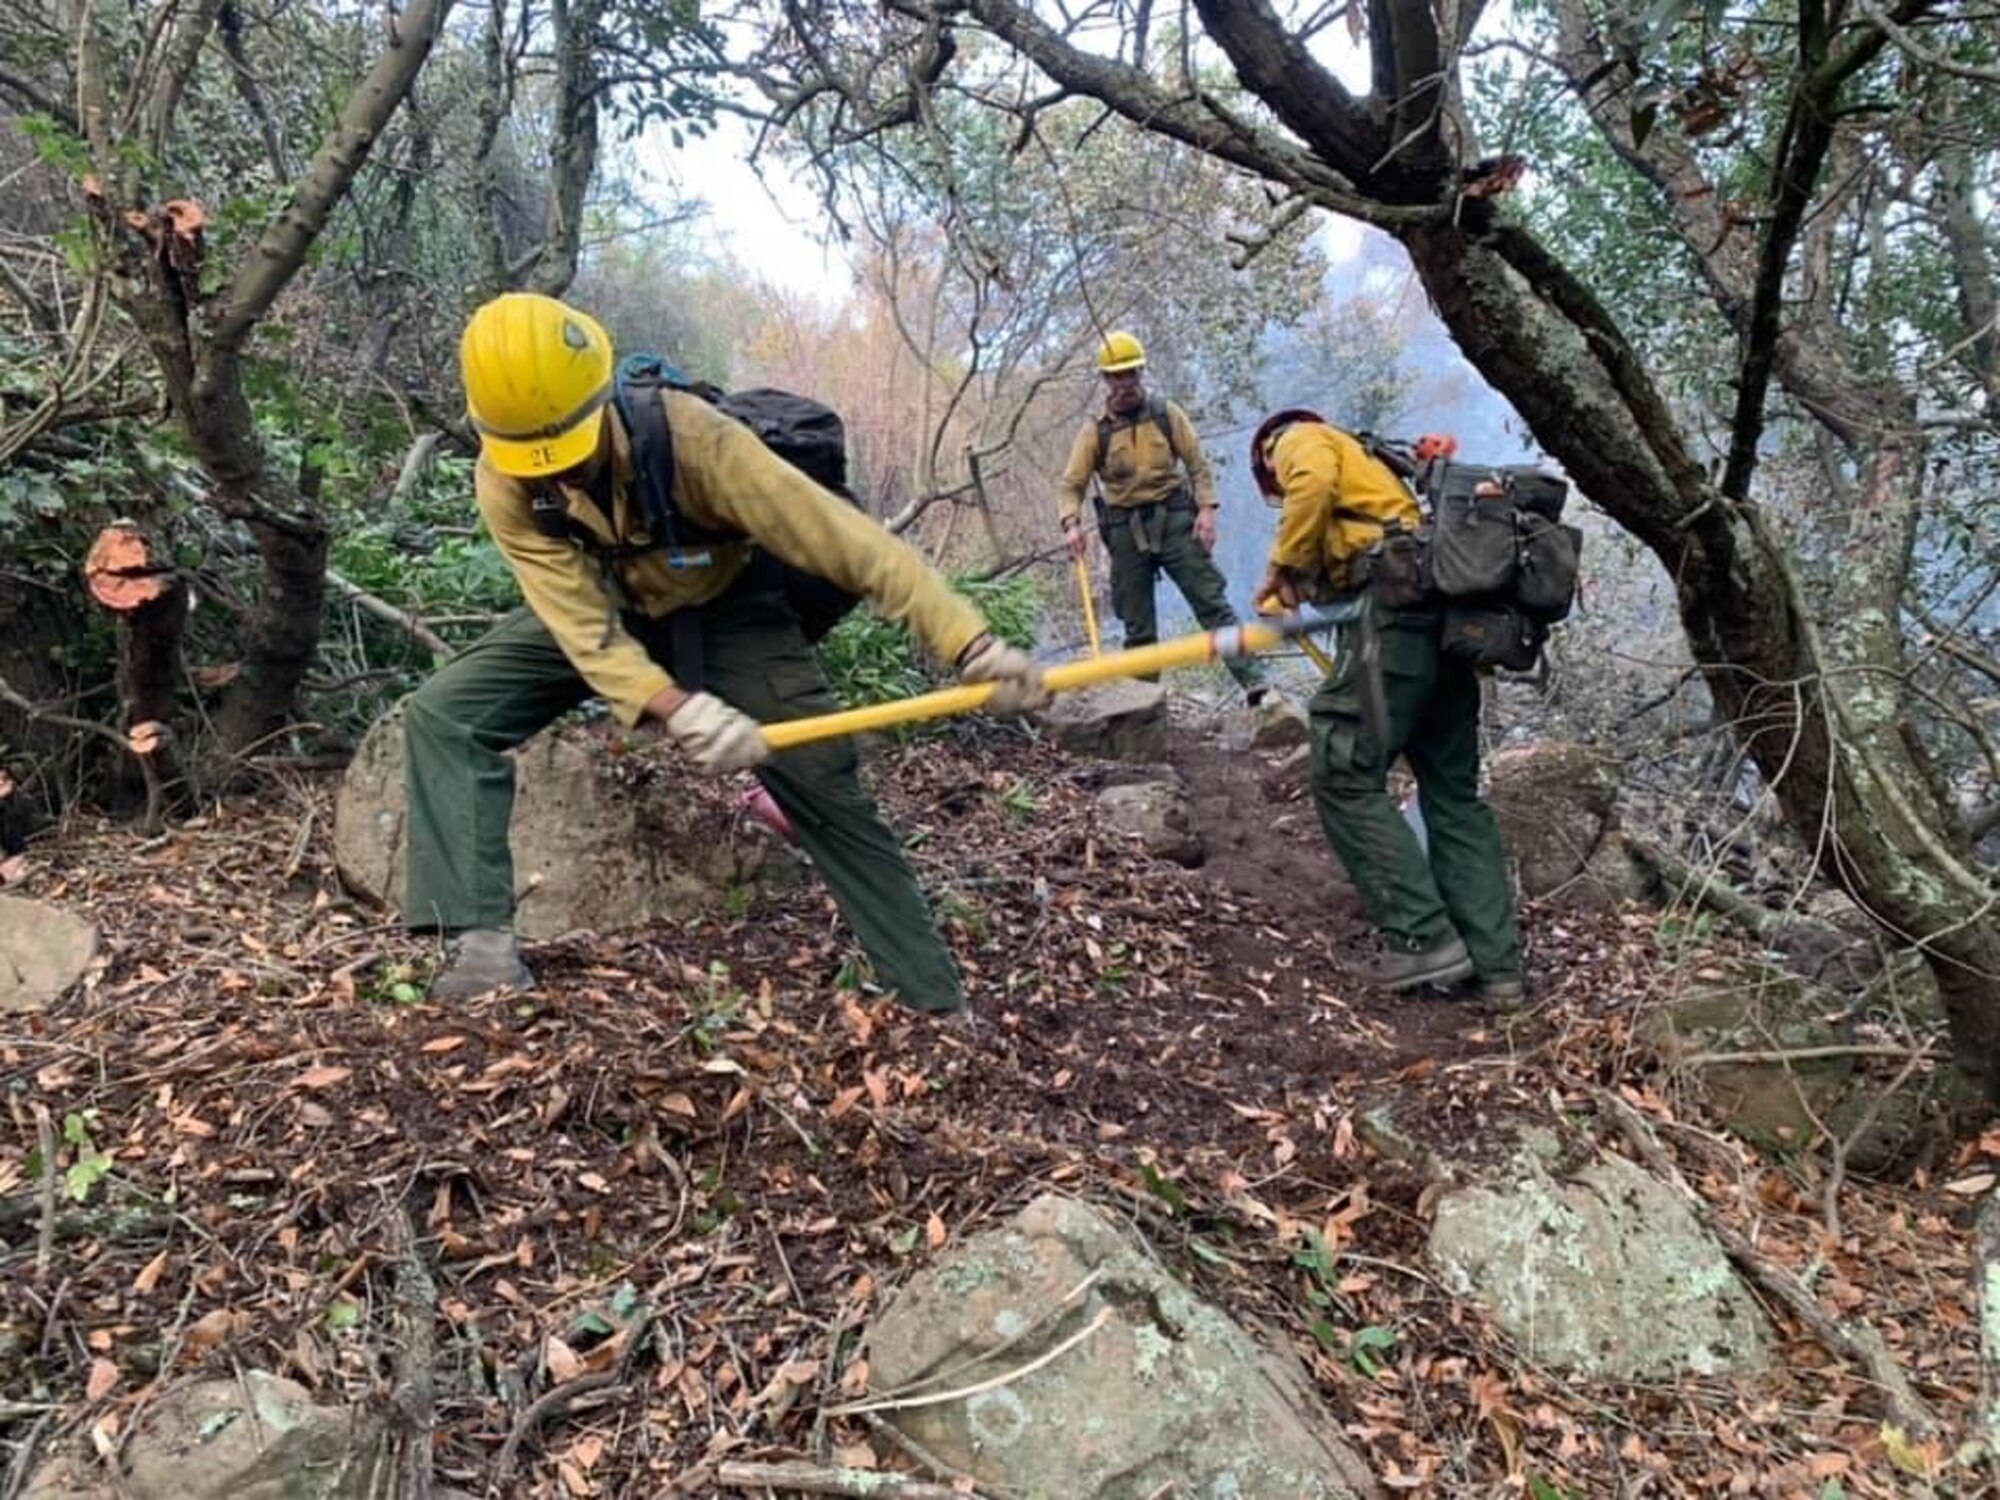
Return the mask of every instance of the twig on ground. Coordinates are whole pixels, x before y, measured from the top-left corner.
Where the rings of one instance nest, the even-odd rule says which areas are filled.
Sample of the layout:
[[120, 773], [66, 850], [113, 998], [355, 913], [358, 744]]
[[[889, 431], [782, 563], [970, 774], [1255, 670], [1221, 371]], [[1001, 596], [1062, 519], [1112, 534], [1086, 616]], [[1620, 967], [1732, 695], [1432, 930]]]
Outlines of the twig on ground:
[[525, 1410], [495, 1460], [494, 1483], [504, 1484], [522, 1443], [536, 1434], [543, 1423], [562, 1413], [579, 1400], [599, 1392], [624, 1393], [631, 1368], [639, 1352], [646, 1344], [653, 1325], [653, 1314], [644, 1310], [633, 1321], [626, 1346], [615, 1369], [584, 1374], [558, 1385], [539, 1398]]
[[42, 1414], [16, 1448], [14, 1455], [0, 1488], [0, 1500], [15, 1500], [26, 1481], [42, 1436], [53, 1421], [56, 1413], [52, 1409]]
[[1829, 1059], [1843, 1057], [1873, 1057], [1907, 1059], [1912, 1066], [1928, 1060], [1941, 1059], [1947, 1054], [1937, 1049], [1913, 1049], [1903, 1045], [1857, 1043], [1770, 1050], [1731, 1051], [1699, 1053], [1676, 1059], [1677, 1065], [1685, 1067], [1759, 1063], [1764, 1064]]
[[[973, 1485], [978, 1483], [973, 1476], [947, 1462], [914, 1438], [904, 1433], [878, 1414], [866, 1413], [863, 1419], [875, 1434], [899, 1449], [929, 1472], [934, 1479], [947, 1484]], [[994, 1500], [1006, 1500], [1013, 1492], [990, 1487], [985, 1492]]]
[[1915, 1390], [1876, 1330], [1865, 1324], [1846, 1324], [1829, 1316], [1798, 1278], [1760, 1253], [1694, 1189], [1648, 1124], [1630, 1104], [1610, 1091], [1598, 1090], [1597, 1099], [1647, 1165], [1681, 1194], [1698, 1218], [1742, 1272], [1801, 1323], [1829, 1352], [1863, 1370], [1883, 1391], [1890, 1419], [1913, 1439], [1937, 1432], [1938, 1420]]
[[[1860, 1118], [1845, 1135], [1837, 1135], [1807, 1107], [1808, 1114], [1830, 1143], [1831, 1163], [1822, 1192], [1824, 1222], [1833, 1241], [1842, 1238], [1839, 1195], [1844, 1184], [1847, 1159], [1854, 1146], [1875, 1124], [1886, 1104], [1899, 1093], [1929, 1054], [1918, 1052], [1910, 1055], [1893, 1079], [1870, 1100]], [[1801, 1103], [1805, 1102], [1805, 1090], [1799, 1090]]]
[[1758, 937], [1766, 937], [1787, 925], [1785, 918], [1739, 892], [1721, 874], [1705, 875], [1663, 847], [1627, 832], [1623, 841], [1632, 855], [1653, 873], [1675, 906], [1686, 901], [1693, 910], [1705, 905]]
[[719, 1465], [717, 1480], [724, 1487], [757, 1491], [789, 1490], [819, 1495], [858, 1497], [862, 1500], [980, 1500], [977, 1492], [880, 1471], [826, 1467], [802, 1462], [765, 1463], [732, 1461]]
[[38, 1149], [41, 1157], [41, 1169], [37, 1200], [40, 1217], [36, 1259], [36, 1284], [45, 1284], [50, 1273], [56, 1230], [55, 1198], [56, 1144], [52, 1118], [46, 1106], [38, 1103], [35, 1108]]
[[1094, 1335], [1113, 1316], [1113, 1308], [1103, 1307], [1088, 1324], [1028, 1363], [972, 1385], [950, 1390], [884, 1399], [834, 1408], [829, 1414], [836, 1416], [860, 1415], [872, 1411], [896, 1410], [949, 1403], [1004, 1387], [1038, 1370]]
[[603, 1371], [578, 1376], [551, 1389], [533, 1403], [525, 1410], [499, 1452], [494, 1465], [494, 1480], [502, 1484], [510, 1473], [521, 1444], [536, 1432], [544, 1421], [561, 1414], [582, 1398], [598, 1392], [616, 1389], [622, 1391], [623, 1373], [618, 1371]]

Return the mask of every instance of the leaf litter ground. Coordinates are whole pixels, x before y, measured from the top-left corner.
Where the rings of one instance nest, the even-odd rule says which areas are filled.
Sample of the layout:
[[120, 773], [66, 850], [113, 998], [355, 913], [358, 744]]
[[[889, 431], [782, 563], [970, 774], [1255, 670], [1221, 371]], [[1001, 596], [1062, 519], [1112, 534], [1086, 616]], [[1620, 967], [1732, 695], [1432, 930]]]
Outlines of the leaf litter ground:
[[[1950, 1442], [1885, 1445], [1873, 1392], [1782, 1316], [1787, 1363], [1768, 1378], [1630, 1385], [1574, 1381], [1543, 1370], [1436, 1280], [1422, 1252], [1434, 1186], [1420, 1165], [1494, 1156], [1510, 1124], [1589, 1125], [1593, 1099], [1613, 1088], [1646, 1113], [1711, 1206], [1775, 1261], [1810, 1275], [1828, 1312], [1873, 1320], [1933, 1406], [1962, 1425], [1978, 1383], [1965, 1199], [1917, 1187], [1848, 1182], [1834, 1237], [1804, 1165], [1789, 1174], [1701, 1126], [1698, 1106], [1646, 1070], [1633, 1022], [1671, 980], [1651, 915], [1528, 912], [1536, 1006], [1504, 1023], [1449, 999], [1396, 1000], [1353, 978], [1365, 927], [1305, 808], [1262, 790], [1257, 757], [1227, 756], [1183, 736], [1177, 750], [1214, 850], [1200, 871], [1154, 862], [1096, 828], [1090, 790], [1112, 772], [1022, 743], [932, 741], [877, 756], [878, 791], [938, 901], [978, 1017], [963, 1031], [866, 999], [832, 905], [810, 882], [740, 910], [634, 936], [579, 934], [536, 948], [542, 992], [447, 1009], [420, 1001], [432, 948], [343, 896], [331, 865], [329, 782], [226, 804], [156, 840], [88, 828], [38, 850], [25, 890], [101, 921], [109, 962], [52, 1014], [0, 1027], [0, 1073], [13, 1128], [0, 1150], [0, 1424], [17, 1448], [118, 1437], [171, 1384], [257, 1366], [301, 1381], [327, 1404], [384, 1399], [403, 1353], [393, 1314], [398, 1266], [417, 1255], [435, 1276], [435, 1463], [440, 1487], [503, 1496], [710, 1495], [722, 1460], [795, 1456], [921, 1469], [882, 1428], [820, 1414], [867, 1388], [859, 1332], [912, 1268], [1049, 1189], [1086, 1197], [1133, 1224], [1187, 1280], [1305, 1361], [1338, 1425], [1392, 1491], [1425, 1494], [1862, 1496], [1973, 1492], [1942, 1473]], [[37, 1116], [45, 1111], [63, 1164], [85, 1176], [41, 1262]]]

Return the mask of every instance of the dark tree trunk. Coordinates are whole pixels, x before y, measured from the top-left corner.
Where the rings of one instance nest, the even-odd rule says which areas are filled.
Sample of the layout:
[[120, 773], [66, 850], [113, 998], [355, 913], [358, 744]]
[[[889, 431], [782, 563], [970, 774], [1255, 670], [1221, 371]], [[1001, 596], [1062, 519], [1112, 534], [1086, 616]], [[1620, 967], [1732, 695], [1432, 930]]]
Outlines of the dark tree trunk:
[[87, 556], [85, 571], [90, 593], [118, 621], [118, 689], [129, 746], [137, 762], [146, 793], [145, 827], [155, 831], [168, 810], [186, 791], [180, 753], [173, 731], [182, 666], [182, 644], [190, 601], [186, 580], [168, 559], [171, 554], [129, 523], [119, 522], [102, 531]]
[[[324, 519], [315, 500], [270, 473], [243, 384], [242, 353], [259, 322], [289, 284], [391, 118], [411, 91], [453, 0], [414, 0], [392, 19], [384, 49], [359, 81], [282, 207], [218, 293], [203, 292], [206, 212], [190, 200], [172, 200], [148, 208], [129, 141], [115, 139], [102, 62], [87, 28], [79, 57], [80, 114], [102, 175], [86, 187], [115, 267], [117, 295], [159, 363], [171, 407], [214, 487], [209, 498], [221, 513], [249, 529], [264, 564], [263, 581], [242, 651], [243, 668], [218, 718], [224, 752], [241, 755], [284, 725], [319, 643], [328, 537]], [[224, 2], [204, 0], [178, 20], [152, 74], [134, 80], [154, 159], [172, 126], [174, 111]]]

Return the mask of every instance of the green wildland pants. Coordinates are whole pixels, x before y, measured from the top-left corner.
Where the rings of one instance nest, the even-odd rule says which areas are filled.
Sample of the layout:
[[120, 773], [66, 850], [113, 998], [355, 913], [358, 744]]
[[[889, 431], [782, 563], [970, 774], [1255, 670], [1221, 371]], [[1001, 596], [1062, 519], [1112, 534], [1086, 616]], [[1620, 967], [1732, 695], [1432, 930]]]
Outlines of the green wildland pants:
[[[1162, 505], [1140, 508], [1138, 518], [1113, 508], [1103, 533], [1110, 555], [1113, 606], [1125, 630], [1123, 644], [1129, 648], [1152, 644], [1159, 638], [1155, 593], [1157, 576], [1162, 570], [1173, 580], [1203, 629], [1211, 630], [1239, 623], [1228, 601], [1225, 578], [1193, 533], [1195, 510]], [[1229, 661], [1227, 667], [1246, 691], [1263, 685], [1263, 669], [1253, 656]]]
[[[1496, 819], [1478, 793], [1480, 684], [1474, 668], [1439, 652], [1439, 617], [1433, 612], [1383, 615], [1378, 625], [1389, 740], [1379, 744], [1364, 720], [1353, 626], [1343, 630], [1335, 668], [1309, 703], [1313, 745], [1313, 796], [1323, 827], [1377, 927], [1396, 938], [1427, 946], [1457, 930], [1481, 979], [1520, 976], [1521, 956], [1511, 883]], [[1429, 847], [1427, 855], [1386, 790], [1386, 772], [1399, 754], [1406, 758], [1416, 778]]]
[[[443, 667], [405, 702], [407, 833], [406, 920], [417, 929], [509, 928], [514, 912], [514, 876], [507, 834], [515, 786], [510, 751], [589, 696], [589, 689], [539, 619], [523, 608]], [[959, 976], [899, 843], [860, 784], [854, 744], [844, 739], [790, 749], [757, 770], [758, 777], [787, 814], [884, 984], [917, 1010], [950, 1011], [963, 1005]], [[838, 707], [789, 606], [773, 586], [747, 578], [699, 610], [703, 687], [763, 723], [832, 712]], [[672, 617], [630, 623], [650, 654], [673, 670]]]

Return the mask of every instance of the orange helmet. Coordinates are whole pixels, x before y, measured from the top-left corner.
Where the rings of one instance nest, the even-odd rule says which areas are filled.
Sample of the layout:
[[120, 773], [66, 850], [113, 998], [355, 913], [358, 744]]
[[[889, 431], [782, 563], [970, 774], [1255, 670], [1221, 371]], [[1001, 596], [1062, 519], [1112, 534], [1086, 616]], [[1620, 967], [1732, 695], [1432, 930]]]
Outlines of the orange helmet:
[[1275, 473], [1270, 463], [1268, 446], [1284, 429], [1299, 423], [1324, 423], [1325, 419], [1315, 411], [1301, 408], [1288, 408], [1270, 415], [1258, 427], [1251, 441], [1251, 465], [1253, 476], [1262, 494], [1269, 498], [1279, 498], [1280, 492]]

